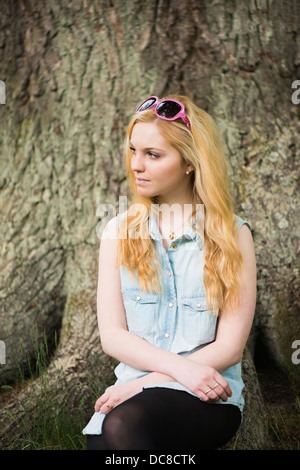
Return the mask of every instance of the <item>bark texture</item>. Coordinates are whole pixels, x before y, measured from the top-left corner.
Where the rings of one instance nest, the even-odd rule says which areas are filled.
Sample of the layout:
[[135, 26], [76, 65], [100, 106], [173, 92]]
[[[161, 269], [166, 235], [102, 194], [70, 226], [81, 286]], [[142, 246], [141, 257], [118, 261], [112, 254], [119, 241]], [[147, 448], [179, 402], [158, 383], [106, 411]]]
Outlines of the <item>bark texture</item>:
[[[129, 116], [141, 100], [152, 94], [162, 96], [173, 91], [186, 94], [215, 117], [224, 137], [238, 214], [250, 222], [252, 226], [258, 265], [258, 298], [255, 322], [248, 348], [253, 355], [259, 341], [271, 357], [297, 379], [299, 369], [291, 363], [292, 341], [299, 339], [299, 271], [297, 221], [299, 213], [299, 106], [292, 103], [292, 82], [300, 77], [299, 2], [291, 0], [212, 1], [132, 0], [77, 0], [70, 2], [27, 0], [14, 0], [1, 5], [0, 32], [0, 79], [6, 83], [6, 104], [0, 106], [0, 135], [1, 157], [0, 186], [1, 230], [0, 338], [6, 345], [6, 365], [0, 364], [1, 384], [13, 383], [21, 367], [26, 372], [29, 358], [34, 357], [36, 344], [46, 335], [51, 341], [55, 330], [59, 332], [59, 350], [49, 366], [50, 377], [59, 367], [68, 383], [76, 384], [76, 392], [72, 393], [74, 408], [83, 395], [87, 396], [86, 417], [92, 412], [87, 385], [89, 372], [99, 378], [99, 391], [113, 380], [113, 362], [102, 353], [96, 324], [95, 297], [99, 240], [96, 235], [97, 207], [103, 203], [112, 203], [118, 211], [118, 196], [127, 194], [122, 154], [123, 138]], [[263, 416], [263, 402], [249, 350], [244, 359], [248, 418], [244, 423], [239, 442], [241, 447], [255, 448], [266, 441], [263, 426], [253, 417], [256, 412]], [[3, 447], [16, 431], [9, 422], [7, 411], [20, 419], [24, 398], [22, 394], [2, 411]], [[255, 445], [247, 434], [262, 436]], [[39, 380], [30, 387], [39, 387]]]

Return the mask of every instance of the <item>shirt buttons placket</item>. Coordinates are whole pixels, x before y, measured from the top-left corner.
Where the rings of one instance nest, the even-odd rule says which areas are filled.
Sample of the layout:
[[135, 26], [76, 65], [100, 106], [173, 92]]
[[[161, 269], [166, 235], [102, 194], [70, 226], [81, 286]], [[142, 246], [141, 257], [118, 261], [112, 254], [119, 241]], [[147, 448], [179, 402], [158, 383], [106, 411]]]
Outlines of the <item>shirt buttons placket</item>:
[[[169, 339], [170, 337], [171, 336], [169, 332], [166, 332], [164, 335], [165, 340], [166, 339]], [[170, 309], [174, 307], [174, 303], [173, 302], [170, 302], [169, 301], [168, 306]], [[169, 274], [171, 274], [170, 272]]]
[[[175, 319], [173, 318], [175, 314], [174, 310], [175, 304], [171, 300], [175, 294], [175, 286], [174, 282], [175, 282], [174, 276], [170, 262], [167, 255], [167, 262], [166, 267], [167, 265], [168, 286], [168, 296], [170, 295], [167, 309], [168, 309], [169, 313], [167, 316], [167, 321], [165, 325], [165, 330], [163, 334], [163, 338], [162, 341], [164, 342], [166, 348], [168, 349], [171, 347], [173, 334], [174, 323]], [[171, 244], [170, 248], [176, 248], [178, 245]], [[164, 256], [166, 253], [164, 250]]]

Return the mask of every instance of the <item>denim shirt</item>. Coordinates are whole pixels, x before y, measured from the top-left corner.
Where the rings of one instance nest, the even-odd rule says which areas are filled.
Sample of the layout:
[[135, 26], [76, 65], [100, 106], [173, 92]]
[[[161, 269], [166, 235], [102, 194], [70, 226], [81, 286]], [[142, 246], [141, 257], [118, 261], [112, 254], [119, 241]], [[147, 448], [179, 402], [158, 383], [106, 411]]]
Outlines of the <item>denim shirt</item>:
[[[218, 319], [206, 305], [206, 297], [203, 279], [204, 255], [202, 239], [190, 226], [185, 226], [181, 236], [173, 240], [167, 251], [164, 247], [156, 218], [152, 215], [149, 221], [149, 234], [155, 244], [161, 263], [161, 278], [163, 289], [160, 294], [145, 292], [139, 286], [137, 276], [133, 277], [126, 267], [120, 265], [121, 288], [129, 331], [141, 337], [157, 347], [185, 356], [194, 352], [216, 339]], [[237, 405], [242, 412], [244, 405], [242, 393], [244, 386], [241, 374], [241, 362], [220, 373], [227, 381], [232, 391], [232, 395], [226, 402], [220, 401], [210, 403], [229, 404]], [[149, 372], [138, 370], [120, 362], [114, 371], [117, 378], [116, 385], [139, 378]], [[98, 411], [92, 418], [84, 430], [83, 434], [101, 434], [102, 422], [105, 415]], [[161, 387], [182, 390], [194, 395], [189, 389], [177, 382], [165, 382], [143, 388]], [[238, 230], [244, 224], [250, 225], [236, 215]], [[118, 224], [124, 216], [126, 212], [118, 216]]]

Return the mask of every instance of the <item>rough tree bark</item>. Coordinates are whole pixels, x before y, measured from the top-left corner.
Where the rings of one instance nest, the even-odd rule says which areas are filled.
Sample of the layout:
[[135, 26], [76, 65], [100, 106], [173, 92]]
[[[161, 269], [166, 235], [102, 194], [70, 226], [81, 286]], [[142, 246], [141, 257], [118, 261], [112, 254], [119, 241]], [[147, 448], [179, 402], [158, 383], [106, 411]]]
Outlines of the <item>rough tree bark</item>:
[[[238, 213], [252, 224], [258, 263], [258, 299], [255, 323], [243, 364], [246, 386], [246, 417], [238, 443], [241, 448], [257, 448], [267, 443], [263, 425], [254, 418], [258, 415], [264, 416], [264, 406], [251, 356], [258, 340], [263, 342], [267, 351], [280, 366], [296, 374], [290, 359], [292, 341], [300, 338], [298, 313], [299, 265], [297, 261], [298, 161], [299, 108], [291, 100], [293, 81], [300, 78], [299, 31], [299, 3], [295, 0], [208, 1], [136, 0], [60, 1], [16, 0], [1, 5], [0, 32], [0, 79], [6, 82], [6, 105], [0, 105], [0, 134], [1, 156], [0, 188], [2, 253], [1, 274], [0, 338], [6, 345], [6, 365], [0, 365], [1, 383], [13, 383], [17, 374], [17, 363], [27, 370], [24, 355], [34, 357], [34, 340], [40, 341], [45, 333], [50, 339], [57, 330], [60, 335], [59, 349], [49, 366], [50, 378], [62, 369], [65, 383], [75, 385], [71, 395], [74, 410], [83, 396], [87, 397], [85, 411], [87, 419], [91, 412], [88, 374], [92, 373], [99, 378], [99, 393], [105, 384], [113, 381], [113, 362], [102, 352], [96, 324], [95, 301], [98, 245], [96, 209], [102, 203], [112, 203], [118, 210], [118, 196], [127, 194], [124, 168], [122, 164], [122, 143], [127, 121], [137, 103], [150, 94], [161, 96], [172, 91], [187, 94], [216, 118], [224, 137]], [[27, 395], [23, 392], [1, 411], [3, 448], [19, 432], [8, 417], [7, 410], [19, 420], [22, 415], [22, 404]], [[57, 395], [58, 405], [64, 397]], [[39, 379], [31, 387], [39, 387]]]

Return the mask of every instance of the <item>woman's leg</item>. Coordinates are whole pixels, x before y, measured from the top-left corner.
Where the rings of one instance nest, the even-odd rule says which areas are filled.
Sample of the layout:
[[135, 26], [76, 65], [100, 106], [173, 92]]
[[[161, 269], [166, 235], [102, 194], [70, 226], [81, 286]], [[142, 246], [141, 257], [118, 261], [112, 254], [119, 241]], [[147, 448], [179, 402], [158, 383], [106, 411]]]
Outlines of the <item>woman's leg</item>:
[[136, 450], [175, 449], [216, 449], [230, 440], [238, 429], [241, 421], [241, 414], [239, 408], [233, 405], [206, 403], [186, 392], [157, 387], [145, 390], [119, 405], [108, 413], [103, 423], [103, 433], [100, 440], [102, 449], [119, 450]]
[[107, 449], [104, 444], [103, 437], [102, 435], [87, 435], [87, 445], [86, 449], [89, 450], [107, 450]]

